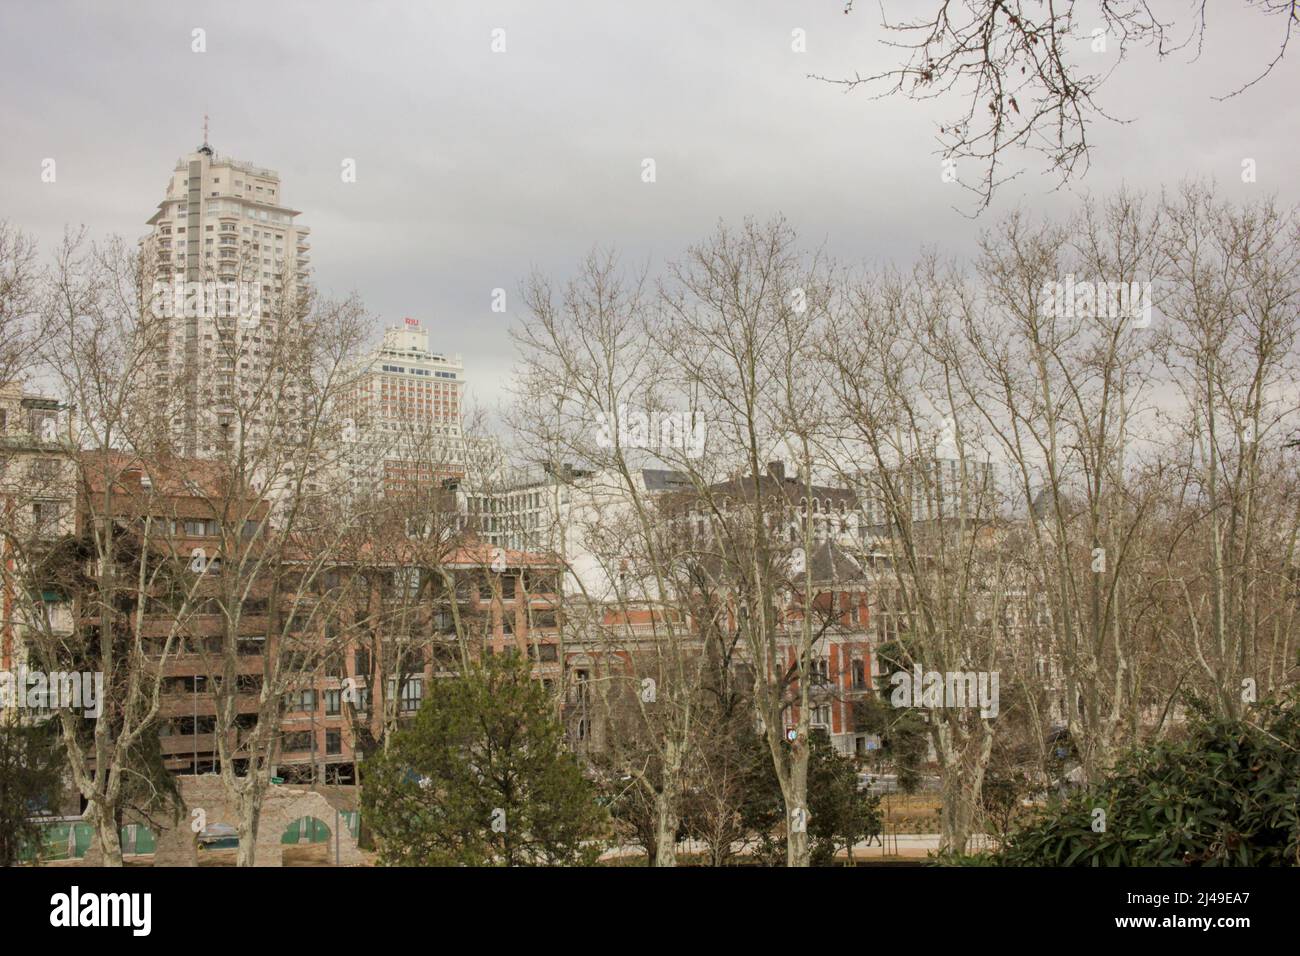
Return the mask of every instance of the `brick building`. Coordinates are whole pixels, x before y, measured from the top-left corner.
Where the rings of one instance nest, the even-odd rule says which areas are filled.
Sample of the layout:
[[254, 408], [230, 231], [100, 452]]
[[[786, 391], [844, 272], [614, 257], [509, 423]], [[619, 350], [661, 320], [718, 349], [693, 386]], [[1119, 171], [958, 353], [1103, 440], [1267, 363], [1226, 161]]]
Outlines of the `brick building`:
[[[83, 453], [79, 460], [76, 523], [63, 538], [58, 588], [75, 624], [74, 642], [93, 648], [107, 604], [96, 597], [89, 535], [112, 533], [124, 587], [114, 592], [112, 625], [140, 638], [161, 671], [161, 703], [157, 731], [163, 765], [176, 774], [210, 773], [217, 769], [219, 700], [233, 707], [225, 744], [238, 768], [248, 754], [242, 746], [262, 718], [276, 721], [273, 774], [290, 782], [353, 783], [357, 756], [388, 722], [400, 722], [417, 711], [429, 681], [453, 674], [460, 665], [462, 644], [468, 657], [516, 652], [532, 661], [536, 676], [553, 686], [559, 681], [557, 564], [544, 556], [493, 548], [468, 533], [431, 553], [412, 540], [320, 550], [324, 542], [312, 537], [273, 542], [276, 532], [269, 503], [226, 488], [216, 462], [181, 459], [149, 462], [121, 453]], [[143, 595], [134, 585], [147, 580]]]

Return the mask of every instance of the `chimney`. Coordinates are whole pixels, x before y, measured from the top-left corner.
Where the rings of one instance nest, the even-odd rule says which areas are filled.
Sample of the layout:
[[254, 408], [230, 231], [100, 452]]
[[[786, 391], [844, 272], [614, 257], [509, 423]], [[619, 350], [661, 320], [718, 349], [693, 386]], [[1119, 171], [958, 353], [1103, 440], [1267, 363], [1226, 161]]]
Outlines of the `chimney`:
[[767, 463], [767, 470], [769, 475], [778, 482], [783, 482], [785, 478], [785, 474], [784, 463], [780, 461], [775, 461]]

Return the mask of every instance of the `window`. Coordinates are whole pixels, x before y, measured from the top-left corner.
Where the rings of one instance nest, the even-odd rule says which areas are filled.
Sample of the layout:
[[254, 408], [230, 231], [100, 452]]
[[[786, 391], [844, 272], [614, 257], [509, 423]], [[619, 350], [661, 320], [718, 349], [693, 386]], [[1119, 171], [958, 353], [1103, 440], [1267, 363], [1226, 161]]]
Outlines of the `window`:
[[326, 716], [338, 716], [341, 712], [341, 690], [337, 689], [326, 689], [324, 693], [325, 712]]
[[61, 502], [53, 501], [37, 501], [32, 504], [33, 530], [38, 537], [47, 537], [58, 534], [60, 520], [62, 511]]
[[293, 691], [286, 695], [285, 708], [287, 712], [314, 712], [316, 708], [316, 693], [314, 689], [308, 689], [299, 691]]
[[265, 637], [239, 637], [237, 644], [237, 654], [241, 656], [257, 656], [263, 653], [265, 645]]
[[217, 536], [220, 532], [218, 522], [214, 520], [188, 519], [183, 522], [183, 532], [185, 536], [191, 537]]
[[865, 662], [860, 659], [854, 659], [851, 664], [853, 689], [862, 689], [866, 687], [866, 679]]
[[575, 672], [575, 702], [585, 710], [589, 702], [589, 672], [584, 669], [580, 669]]
[[55, 441], [57, 437], [58, 420], [56, 414], [42, 410], [33, 410], [30, 417], [30, 429], [32, 435], [45, 442]]
[[342, 735], [340, 730], [326, 730], [326, 754], [333, 755], [342, 753]]
[[189, 736], [200, 734], [212, 734], [215, 729], [215, 716], [202, 716], [196, 717], [190, 716], [178, 718], [173, 726], [178, 734]]
[[[323, 663], [323, 670], [326, 677], [337, 679], [345, 678], [345, 662], [342, 650], [336, 649], [325, 656]], [[327, 625], [327, 638], [332, 640], [338, 637], [339, 630], [339, 624], [332, 620]]]
[[415, 568], [402, 568], [397, 571], [395, 583], [399, 595], [409, 598], [414, 598], [419, 595], [421, 583], [419, 570]]
[[313, 734], [309, 731], [302, 731], [283, 734], [281, 746], [283, 751], [289, 752], [314, 750]]
[[[408, 678], [401, 688], [399, 698], [399, 710], [404, 713], [411, 713], [418, 710], [422, 700], [423, 678]], [[392, 679], [389, 686], [395, 689], [396, 679]]]

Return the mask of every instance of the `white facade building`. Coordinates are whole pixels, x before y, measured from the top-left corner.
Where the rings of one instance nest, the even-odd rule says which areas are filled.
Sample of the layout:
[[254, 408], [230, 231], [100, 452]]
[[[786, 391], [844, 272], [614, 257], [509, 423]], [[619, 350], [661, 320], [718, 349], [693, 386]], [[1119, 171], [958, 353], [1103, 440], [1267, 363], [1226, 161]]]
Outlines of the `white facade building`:
[[153, 231], [142, 240], [146, 267], [152, 270], [153, 292], [151, 311], [157, 321], [149, 328], [155, 354], [148, 384], [173, 412], [172, 437], [179, 455], [199, 458], [217, 451], [221, 425], [227, 428], [246, 382], [255, 381], [274, 361], [272, 354], [278, 324], [298, 316], [299, 293], [310, 276], [308, 229], [295, 221], [301, 213], [285, 204], [277, 172], [218, 155], [206, 143], [176, 163], [156, 212], [147, 220]]
[[388, 327], [381, 343], [361, 364], [348, 401], [348, 424], [345, 434], [350, 483], [354, 493], [391, 493], [425, 486], [431, 482], [464, 477], [470, 454], [463, 431], [463, 405], [466, 380], [462, 358], [435, 351], [429, 347], [429, 334], [416, 319], [406, 318], [401, 325]]

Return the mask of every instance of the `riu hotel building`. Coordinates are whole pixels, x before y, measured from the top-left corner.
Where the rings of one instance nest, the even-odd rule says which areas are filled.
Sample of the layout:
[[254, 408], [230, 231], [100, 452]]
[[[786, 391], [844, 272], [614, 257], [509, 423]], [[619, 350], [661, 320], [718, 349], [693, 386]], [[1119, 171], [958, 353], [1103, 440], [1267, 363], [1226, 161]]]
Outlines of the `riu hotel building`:
[[429, 334], [416, 319], [409, 317], [385, 330], [382, 342], [360, 365], [349, 410], [352, 420], [345, 433], [351, 449], [353, 491], [360, 493], [392, 493], [412, 491], [444, 479], [462, 477], [465, 473], [466, 442], [462, 431], [465, 378], [461, 355], [450, 356], [429, 348]]

